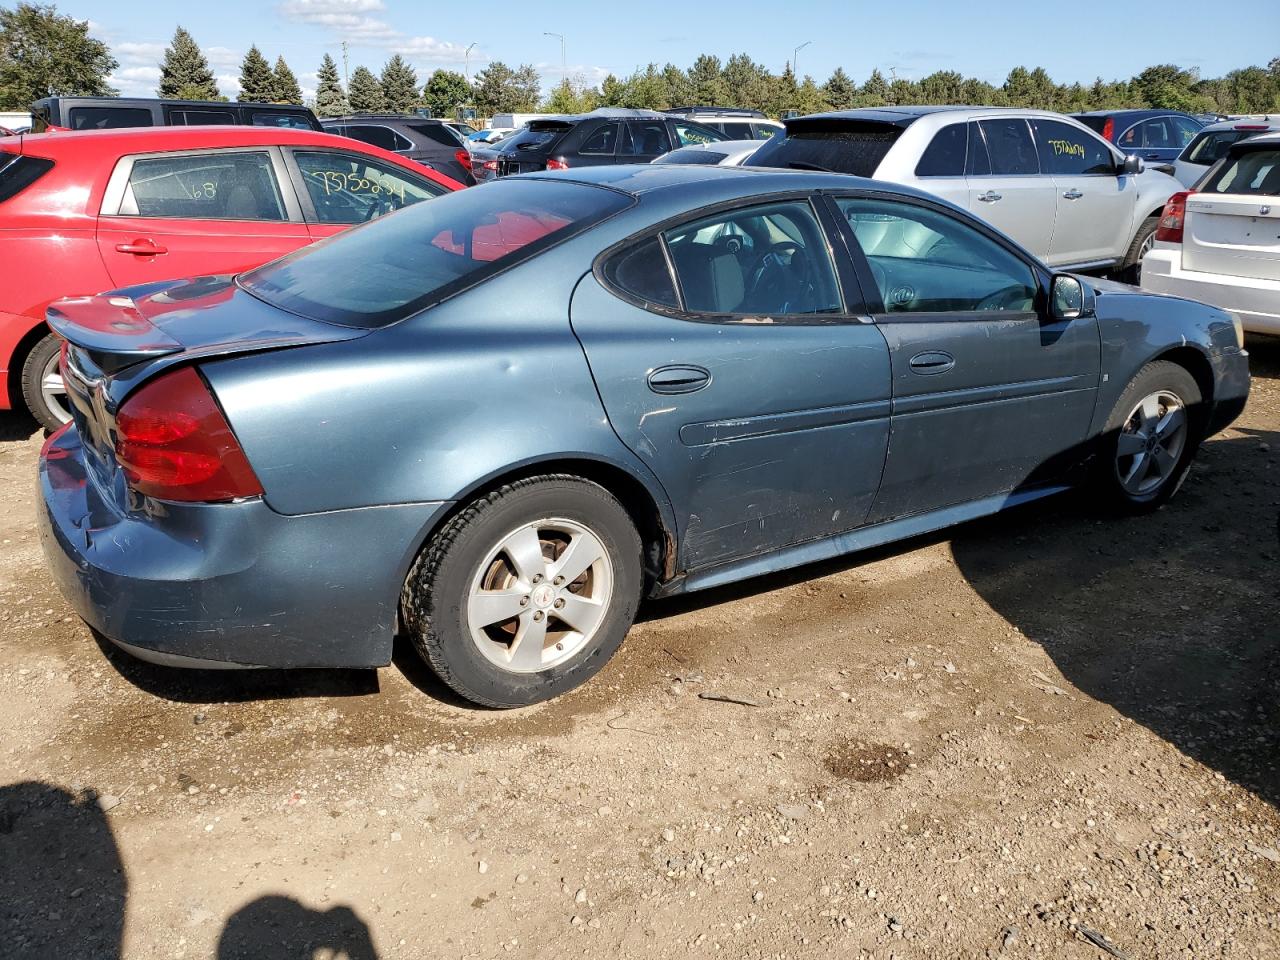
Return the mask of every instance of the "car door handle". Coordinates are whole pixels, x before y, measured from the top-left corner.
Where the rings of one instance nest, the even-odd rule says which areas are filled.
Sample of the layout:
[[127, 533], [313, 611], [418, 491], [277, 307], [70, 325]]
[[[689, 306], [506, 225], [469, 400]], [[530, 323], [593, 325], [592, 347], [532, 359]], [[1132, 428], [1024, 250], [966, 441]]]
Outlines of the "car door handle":
[[1002, 199], [1002, 195], [992, 190], [988, 190], [987, 193], [979, 195], [977, 198], [980, 202], [989, 203], [997, 202]]
[[1073, 200], [1080, 199], [1085, 194], [1073, 188], [1061, 194], [1066, 199]]
[[167, 253], [167, 248], [160, 246], [149, 240], [141, 239], [128, 243], [117, 244], [115, 248], [118, 252], [140, 256], [153, 256]]
[[934, 375], [946, 372], [955, 366], [955, 358], [948, 353], [937, 351], [928, 351], [912, 356], [909, 362], [909, 366], [912, 372], [922, 375]]
[[668, 365], [650, 371], [646, 378], [650, 390], [659, 394], [670, 395], [696, 392], [709, 385], [712, 379], [709, 371], [702, 367], [691, 365]]

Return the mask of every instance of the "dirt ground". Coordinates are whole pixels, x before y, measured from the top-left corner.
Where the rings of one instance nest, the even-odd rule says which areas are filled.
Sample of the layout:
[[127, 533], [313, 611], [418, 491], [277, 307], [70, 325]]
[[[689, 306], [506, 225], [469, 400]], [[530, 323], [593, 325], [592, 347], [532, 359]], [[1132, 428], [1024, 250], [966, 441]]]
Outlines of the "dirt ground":
[[[1184, 489], [1168, 508], [1144, 519], [1105, 519], [1084, 495], [1069, 496], [897, 547], [708, 594], [650, 604], [615, 661], [590, 686], [551, 705], [504, 714], [471, 709], [452, 699], [404, 649], [393, 667], [375, 672], [194, 673], [147, 667], [99, 644], [47, 581], [34, 528], [33, 476], [41, 437], [16, 415], [0, 421], [0, 948], [5, 957], [254, 958], [728, 957], [1272, 958], [1280, 956], [1280, 540], [1280, 340], [1252, 339], [1253, 397], [1241, 421], [1207, 443]], [[707, 699], [703, 694], [747, 698], [755, 706]]]

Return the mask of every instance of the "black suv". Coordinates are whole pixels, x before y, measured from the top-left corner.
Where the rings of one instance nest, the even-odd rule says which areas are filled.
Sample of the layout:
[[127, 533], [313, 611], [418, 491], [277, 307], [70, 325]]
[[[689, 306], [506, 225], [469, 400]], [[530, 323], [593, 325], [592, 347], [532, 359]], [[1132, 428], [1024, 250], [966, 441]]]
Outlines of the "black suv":
[[726, 140], [724, 133], [687, 119], [645, 110], [602, 108], [587, 114], [553, 117], [530, 121], [525, 127], [500, 142], [496, 173], [501, 176], [527, 172], [619, 163], [647, 163], [677, 147]]
[[320, 130], [321, 126], [309, 107], [285, 104], [169, 100], [138, 98], [95, 97], [48, 97], [31, 103], [32, 133], [40, 133], [50, 129], [85, 130], [178, 125], [245, 125]]
[[348, 116], [322, 120], [323, 129], [327, 132], [355, 139], [401, 155], [468, 186], [475, 185], [470, 153], [464, 140], [451, 125], [438, 119], [431, 119], [412, 115], [361, 113]]

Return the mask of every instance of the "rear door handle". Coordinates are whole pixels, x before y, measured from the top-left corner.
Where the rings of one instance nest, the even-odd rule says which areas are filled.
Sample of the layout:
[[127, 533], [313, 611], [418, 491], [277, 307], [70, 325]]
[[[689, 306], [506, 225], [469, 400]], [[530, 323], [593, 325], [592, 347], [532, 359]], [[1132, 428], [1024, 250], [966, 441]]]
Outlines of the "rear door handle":
[[118, 252], [140, 256], [155, 256], [167, 253], [167, 248], [157, 245], [152, 240], [141, 239], [128, 243], [117, 244], [115, 248]]
[[656, 393], [665, 395], [691, 393], [702, 389], [711, 383], [711, 372], [697, 365], [668, 365], [650, 371], [646, 378], [650, 390]]
[[981, 202], [990, 203], [996, 202], [1002, 199], [1002, 195], [992, 190], [988, 190], [987, 193], [979, 195], [977, 199]]
[[939, 351], [928, 351], [913, 356], [908, 363], [912, 372], [921, 375], [934, 375], [946, 372], [955, 367], [955, 358], [950, 354]]
[[1073, 200], [1080, 199], [1085, 194], [1073, 188], [1065, 192], [1061, 195], [1066, 199]]

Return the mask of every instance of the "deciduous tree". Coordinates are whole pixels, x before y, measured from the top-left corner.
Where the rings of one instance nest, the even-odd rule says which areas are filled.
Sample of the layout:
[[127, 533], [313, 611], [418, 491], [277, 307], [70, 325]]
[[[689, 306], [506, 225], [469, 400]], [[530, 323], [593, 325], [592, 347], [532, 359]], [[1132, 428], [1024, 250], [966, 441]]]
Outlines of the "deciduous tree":
[[453, 117], [457, 109], [471, 101], [471, 88], [464, 76], [456, 71], [437, 69], [429, 78], [422, 91], [422, 102], [436, 117]]
[[33, 101], [48, 96], [89, 95], [93, 96], [114, 95], [118, 92], [108, 82], [109, 74], [119, 66], [105, 44], [89, 36], [89, 22], [58, 14], [53, 6], [21, 3], [11, 9], [0, 8], [0, 108], [26, 110]]

